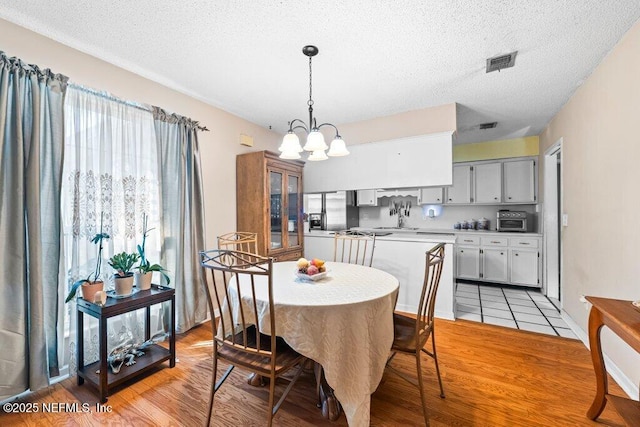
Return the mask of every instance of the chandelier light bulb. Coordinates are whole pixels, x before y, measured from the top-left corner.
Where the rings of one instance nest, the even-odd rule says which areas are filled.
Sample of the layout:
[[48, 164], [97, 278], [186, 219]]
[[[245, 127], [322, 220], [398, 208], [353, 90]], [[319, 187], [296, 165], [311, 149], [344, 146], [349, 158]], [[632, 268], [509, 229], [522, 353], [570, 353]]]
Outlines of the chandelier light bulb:
[[328, 156], [334, 157], [338, 157], [345, 156], [350, 154], [346, 147], [344, 140], [340, 136], [336, 136], [331, 143], [329, 151], [327, 153]]
[[324, 137], [320, 131], [317, 128], [308, 133], [306, 145], [302, 148], [306, 151], [318, 151], [322, 150], [323, 151], [327, 149], [328, 147], [325, 142]]
[[317, 151], [313, 151], [311, 155], [306, 159], [309, 161], [320, 161], [327, 160], [328, 158], [324, 150], [315, 150]]
[[289, 131], [284, 137], [281, 146], [279, 147], [279, 151], [284, 152], [292, 152], [294, 151], [299, 153], [303, 151], [302, 147], [300, 146], [300, 142], [298, 137], [293, 131]]
[[279, 158], [289, 160], [296, 160], [301, 158], [301, 157], [300, 153], [296, 150], [292, 150], [294, 151], [284, 151], [280, 154]]

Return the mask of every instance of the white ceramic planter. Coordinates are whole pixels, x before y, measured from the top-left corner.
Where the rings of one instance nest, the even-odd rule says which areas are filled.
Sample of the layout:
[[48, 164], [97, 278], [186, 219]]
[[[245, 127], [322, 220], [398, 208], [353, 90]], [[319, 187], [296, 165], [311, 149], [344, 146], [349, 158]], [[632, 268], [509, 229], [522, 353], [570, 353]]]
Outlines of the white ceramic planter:
[[116, 295], [128, 295], [132, 293], [134, 277], [132, 273], [130, 276], [121, 277], [116, 275], [115, 277], [114, 275], [115, 291]]
[[146, 290], [150, 289], [153, 275], [153, 272], [142, 273], [138, 272], [134, 272], [134, 286], [140, 290]]

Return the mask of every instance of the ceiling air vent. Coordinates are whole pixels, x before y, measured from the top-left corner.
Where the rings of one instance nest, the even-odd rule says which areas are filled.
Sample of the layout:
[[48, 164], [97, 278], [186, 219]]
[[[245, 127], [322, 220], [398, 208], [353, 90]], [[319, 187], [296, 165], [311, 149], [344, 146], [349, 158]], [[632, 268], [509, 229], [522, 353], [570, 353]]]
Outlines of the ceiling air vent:
[[486, 73], [494, 71], [500, 71], [501, 69], [513, 67], [515, 64], [515, 58], [517, 54], [517, 50], [513, 52], [505, 55], [502, 55], [487, 59], [486, 69]]
[[480, 130], [489, 129], [495, 128], [497, 126], [497, 122], [487, 122], [489, 123], [484, 123], [479, 125], [479, 128]]

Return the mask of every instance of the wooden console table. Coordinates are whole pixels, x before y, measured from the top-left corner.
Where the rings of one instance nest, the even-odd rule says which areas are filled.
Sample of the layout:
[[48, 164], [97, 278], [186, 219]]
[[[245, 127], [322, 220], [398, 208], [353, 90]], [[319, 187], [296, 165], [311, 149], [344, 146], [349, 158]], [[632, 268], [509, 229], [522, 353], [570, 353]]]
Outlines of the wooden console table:
[[605, 325], [638, 352], [640, 353], [640, 313], [629, 301], [587, 296], [586, 298], [592, 305], [589, 318], [589, 339], [591, 355], [597, 382], [597, 389], [595, 398], [587, 412], [587, 418], [594, 420], [600, 415], [609, 401], [629, 426], [640, 426], [640, 402], [623, 397], [615, 396], [608, 393], [608, 385], [607, 374], [602, 353], [600, 331]]
[[[175, 367], [175, 289], [157, 285], [152, 285], [151, 289], [140, 291], [130, 297], [120, 299], [108, 298], [106, 303], [102, 306], [92, 303], [81, 298], [77, 299], [77, 360], [78, 364], [77, 373], [77, 384], [82, 385], [85, 380], [97, 387], [99, 391], [101, 403], [105, 403], [111, 389], [168, 360], [171, 368]], [[145, 324], [145, 340], [150, 340], [150, 311], [152, 305], [169, 301], [171, 306], [169, 348], [154, 344], [144, 350], [146, 354], [135, 359], [136, 363], [131, 366], [122, 366], [121, 371], [117, 374], [112, 373], [107, 362], [107, 320], [111, 317], [144, 308], [146, 309]], [[91, 364], [84, 366], [84, 338], [83, 317], [85, 313], [97, 319], [99, 323], [99, 360]]]

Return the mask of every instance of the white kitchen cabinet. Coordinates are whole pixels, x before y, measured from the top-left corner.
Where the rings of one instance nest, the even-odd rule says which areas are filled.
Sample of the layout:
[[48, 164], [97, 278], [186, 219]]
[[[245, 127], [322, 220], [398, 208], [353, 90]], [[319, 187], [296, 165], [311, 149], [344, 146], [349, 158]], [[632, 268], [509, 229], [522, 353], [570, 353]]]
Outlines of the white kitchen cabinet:
[[468, 204], [473, 202], [472, 185], [472, 166], [468, 165], [455, 165], [453, 168], [453, 185], [446, 189], [447, 198], [446, 199], [446, 203], [451, 204]]
[[457, 234], [455, 249], [456, 257], [456, 278], [501, 283], [534, 287], [540, 287], [541, 266], [539, 252], [541, 245], [541, 237], [537, 236], [514, 233], [483, 233], [466, 232]]
[[357, 190], [357, 206], [378, 206], [377, 190]]
[[502, 202], [502, 163], [498, 162], [496, 163], [483, 163], [473, 166], [473, 175], [474, 191], [475, 195], [474, 200], [475, 203], [490, 203], [494, 204]]
[[503, 248], [494, 247], [490, 248], [482, 248], [482, 277], [484, 281], [501, 282], [508, 282], [508, 276], [509, 272], [508, 265], [508, 248]]
[[506, 161], [503, 163], [504, 185], [504, 203], [536, 203], [536, 162], [532, 159], [522, 159], [524, 160]]
[[480, 279], [480, 247], [462, 246], [458, 246], [456, 249], [456, 277], [464, 279], [476, 280]]
[[452, 154], [453, 132], [438, 133], [401, 138], [391, 140], [349, 145], [350, 156], [334, 157], [322, 162], [305, 162], [305, 192], [311, 193], [372, 188], [409, 188], [452, 185]]
[[[372, 267], [382, 270], [394, 276], [399, 280], [400, 286], [396, 307], [398, 311], [413, 313], [417, 312], [419, 297], [423, 286], [426, 257], [426, 252], [438, 243], [430, 241], [403, 240], [399, 236], [397, 240], [385, 239], [376, 239], [375, 248]], [[451, 319], [456, 318], [453, 309], [454, 302], [453, 277], [453, 261], [452, 244], [445, 244], [445, 258], [436, 301], [435, 312], [436, 317]]]
[[334, 240], [333, 236], [315, 236], [306, 234], [304, 238], [304, 257], [309, 259], [313, 258], [317, 258], [329, 261], [333, 260], [334, 256]]
[[537, 250], [525, 249], [510, 249], [510, 283], [529, 286], [540, 287], [539, 278], [539, 254]]
[[441, 187], [428, 187], [424, 188], [420, 188], [417, 199], [417, 205], [438, 204], [442, 204], [444, 199], [444, 189]]

